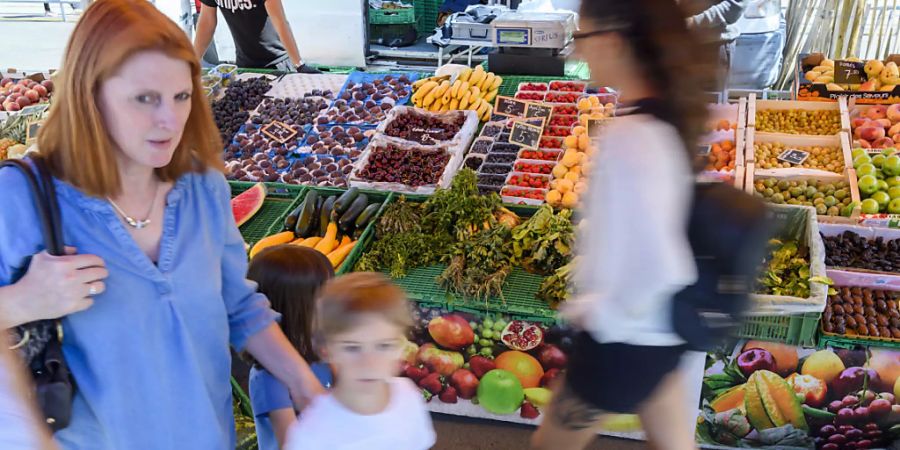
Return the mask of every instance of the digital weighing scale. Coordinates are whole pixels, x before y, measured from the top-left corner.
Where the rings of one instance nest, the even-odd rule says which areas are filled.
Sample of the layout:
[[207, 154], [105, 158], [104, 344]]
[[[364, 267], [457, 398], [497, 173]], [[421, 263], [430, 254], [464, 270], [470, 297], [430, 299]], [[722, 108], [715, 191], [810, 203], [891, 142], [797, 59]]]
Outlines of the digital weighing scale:
[[[574, 32], [577, 28], [575, 14], [571, 12], [525, 12], [513, 11], [503, 6], [474, 5], [467, 8], [465, 12], [453, 14], [441, 28], [428, 41], [439, 46], [441, 53], [445, 47], [456, 46], [469, 47], [469, 59], [476, 48], [492, 47], [498, 50], [488, 55], [490, 71], [497, 73], [508, 73], [555, 76], [564, 76], [565, 58], [571, 51]], [[442, 54], [439, 63], [443, 63]]]

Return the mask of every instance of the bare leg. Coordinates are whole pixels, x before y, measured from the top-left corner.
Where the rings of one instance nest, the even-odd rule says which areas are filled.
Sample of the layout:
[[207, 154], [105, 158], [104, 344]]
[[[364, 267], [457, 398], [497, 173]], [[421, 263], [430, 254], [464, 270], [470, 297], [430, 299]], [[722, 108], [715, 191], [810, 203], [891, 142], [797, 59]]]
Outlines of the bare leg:
[[663, 450], [688, 450], [697, 448], [692, 429], [684, 418], [686, 402], [683, 390], [684, 383], [681, 371], [677, 370], [668, 374], [657, 387], [652, 395], [639, 408], [639, 414], [644, 431], [652, 448]]
[[554, 388], [554, 395], [550, 405], [545, 409], [543, 422], [532, 437], [531, 448], [535, 450], [580, 450], [587, 446], [596, 436], [598, 426], [602, 423], [605, 412], [584, 401], [568, 387], [563, 378]]

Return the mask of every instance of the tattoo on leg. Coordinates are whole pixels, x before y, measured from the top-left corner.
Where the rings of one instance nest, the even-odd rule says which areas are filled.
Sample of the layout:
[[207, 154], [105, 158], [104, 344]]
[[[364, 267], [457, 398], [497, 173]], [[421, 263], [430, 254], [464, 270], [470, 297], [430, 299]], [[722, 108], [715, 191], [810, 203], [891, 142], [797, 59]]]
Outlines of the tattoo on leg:
[[555, 398], [551, 409], [551, 413], [556, 421], [565, 428], [571, 430], [583, 430], [594, 426], [600, 419], [605, 412], [601, 409], [592, 406], [580, 398], [567, 384], [563, 384], [562, 388]]

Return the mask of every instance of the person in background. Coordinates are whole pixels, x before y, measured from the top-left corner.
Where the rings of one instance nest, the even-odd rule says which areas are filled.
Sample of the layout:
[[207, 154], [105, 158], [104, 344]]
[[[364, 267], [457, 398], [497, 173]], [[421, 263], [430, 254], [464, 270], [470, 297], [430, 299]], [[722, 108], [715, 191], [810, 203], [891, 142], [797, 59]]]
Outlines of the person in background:
[[[97, 0], [85, 11], [71, 35], [55, 86], [54, 101], [37, 140], [41, 155], [54, 179], [66, 243], [76, 255], [44, 258], [40, 226], [23, 174], [15, 170], [0, 170], [0, 187], [6, 204], [0, 210], [0, 286], [4, 287], [3, 304], [21, 321], [60, 317], [60, 312], [75, 311], [63, 317], [63, 351], [75, 385], [71, 423], [53, 436], [62, 449], [118, 450], [123, 449], [223, 449], [236, 447], [230, 376], [230, 346], [247, 352], [285, 385], [298, 406], [322, 392], [321, 384], [275, 322], [278, 316], [247, 278], [247, 255], [230, 206], [231, 190], [224, 177], [220, 138], [200, 81], [200, 67], [189, 40], [178, 26], [145, 0]], [[42, 311], [34, 311], [29, 292], [56, 293], [57, 286], [67, 286], [73, 293], [62, 298], [67, 309], [50, 306], [45, 298]], [[8, 328], [23, 323], [6, 320]], [[71, 297], [93, 299], [73, 303]]]
[[289, 450], [303, 450], [363, 448], [370, 450], [424, 450], [434, 446], [436, 437], [421, 391], [410, 379], [398, 377], [406, 331], [412, 323], [408, 302], [404, 292], [382, 274], [359, 272], [335, 278], [325, 285], [317, 298], [316, 343], [325, 360], [334, 368], [336, 382], [331, 392], [315, 399], [300, 415], [298, 422], [291, 427], [285, 448]]
[[[28, 386], [23, 368], [7, 348], [6, 344], [0, 340], [0, 448], [22, 450], [51, 450], [56, 449], [51, 440], [46, 427], [40, 423], [35, 406], [29, 402], [25, 395], [32, 387]], [[0, 301], [9, 300], [1, 297], [5, 294], [0, 293]]]
[[581, 265], [577, 266], [578, 295], [564, 305], [563, 315], [578, 330], [569, 368], [558, 386], [532, 441], [533, 449], [583, 449], [596, 435], [606, 413], [638, 413], [652, 448], [680, 450], [695, 448], [694, 429], [687, 418], [693, 410], [682, 388], [684, 382], [678, 366], [687, 346], [674, 329], [672, 317], [673, 296], [696, 281], [698, 275], [687, 233], [693, 191], [696, 140], [703, 132], [707, 115], [701, 86], [709, 81], [713, 58], [687, 29], [682, 12], [673, 0], [594, 0], [581, 3], [581, 30], [575, 34], [576, 52], [589, 63], [594, 84], [618, 88], [620, 104], [633, 112], [613, 120], [598, 136], [597, 154], [583, 213], [591, 231], [579, 235]]
[[197, 26], [194, 48], [198, 58], [202, 57], [212, 40], [217, 24], [217, 9], [221, 10], [234, 39], [236, 50], [236, 63], [239, 67], [250, 68], [272, 69], [284, 72], [319, 73], [319, 71], [306, 65], [301, 58], [296, 41], [286, 18], [282, 0], [201, 0], [202, 5]]
[[681, 0], [680, 4], [687, 15], [687, 27], [696, 33], [702, 44], [709, 47], [718, 54], [719, 72], [716, 77], [719, 82], [714, 89], [721, 92], [727, 86], [727, 76], [730, 70], [732, 59], [735, 49], [735, 42], [741, 33], [737, 23], [742, 16], [749, 0], [727, 0], [723, 1], [711, 0]]
[[[293, 245], [281, 245], [264, 250], [253, 258], [249, 266], [248, 279], [258, 282], [258, 291], [266, 295], [275, 311], [282, 315], [280, 326], [290, 342], [310, 364], [311, 368], [326, 389], [331, 383], [331, 374], [327, 364], [314, 362], [319, 359], [314, 349], [312, 337], [315, 312], [315, 297], [322, 285], [334, 276], [332, 265], [322, 253], [310, 248]], [[283, 446], [288, 428], [295, 422], [297, 416], [287, 387], [262, 366], [251, 360], [252, 366], [249, 377], [249, 393], [256, 425], [257, 437], [260, 450], [277, 450]]]

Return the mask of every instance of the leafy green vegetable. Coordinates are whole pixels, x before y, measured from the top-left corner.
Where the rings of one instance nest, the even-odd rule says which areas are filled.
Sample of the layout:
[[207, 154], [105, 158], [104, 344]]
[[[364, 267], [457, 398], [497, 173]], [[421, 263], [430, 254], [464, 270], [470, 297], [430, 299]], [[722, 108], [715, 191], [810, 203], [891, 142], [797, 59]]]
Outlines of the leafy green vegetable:
[[501, 202], [500, 198], [495, 192], [488, 195], [480, 195], [477, 186], [477, 175], [470, 169], [466, 168], [459, 171], [453, 180], [450, 189], [438, 189], [423, 205], [425, 221], [424, 228], [428, 230], [450, 230], [458, 240], [462, 240], [486, 228], [493, 226], [496, 221], [493, 213], [500, 208]]
[[409, 231], [390, 235], [375, 241], [369, 251], [364, 254], [357, 263], [354, 270], [359, 271], [377, 271], [387, 268], [392, 278], [401, 278], [405, 276], [410, 268], [426, 266], [438, 263], [446, 258], [446, 250], [453, 241], [448, 233], [438, 234], [427, 234], [415, 231]]
[[545, 275], [549, 275], [570, 261], [573, 252], [574, 236], [574, 227], [571, 221], [572, 210], [564, 209], [555, 214], [552, 207], [545, 204], [529, 219], [514, 229], [512, 233], [513, 243], [514, 262], [521, 265], [530, 272]]
[[544, 279], [536, 295], [539, 299], [548, 303], [552, 308], [556, 308], [563, 302], [571, 296], [574, 290], [572, 276], [576, 262], [574, 261], [558, 269], [550, 276]]
[[466, 296], [486, 301], [490, 298], [496, 296], [502, 296], [502, 287], [512, 270], [512, 261], [511, 230], [504, 226], [501, 225], [479, 232], [468, 239], [460, 241], [454, 246], [450, 264], [438, 278], [438, 283], [447, 290]]
[[784, 242], [772, 239], [769, 243], [770, 253], [757, 281], [758, 286], [757, 293], [764, 294], [805, 298], [810, 297], [810, 283], [815, 282], [830, 284], [830, 280], [823, 277], [816, 277], [810, 278], [810, 265], [807, 247], [800, 247], [796, 241], [790, 241]]

